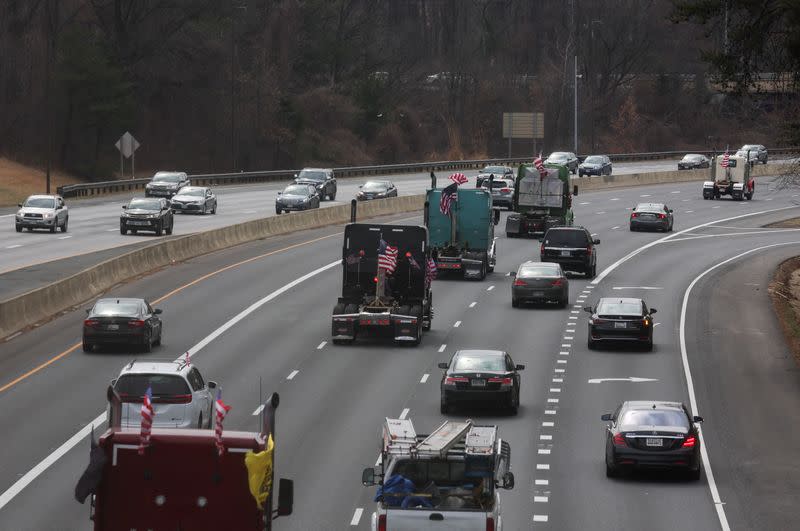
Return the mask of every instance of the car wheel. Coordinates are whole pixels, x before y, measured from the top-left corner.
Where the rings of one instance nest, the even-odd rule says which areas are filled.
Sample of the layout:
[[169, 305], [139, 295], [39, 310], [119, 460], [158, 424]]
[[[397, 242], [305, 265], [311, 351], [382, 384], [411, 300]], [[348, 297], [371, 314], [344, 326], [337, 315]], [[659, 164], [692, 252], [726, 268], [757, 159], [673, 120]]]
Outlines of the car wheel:
[[276, 208], [276, 215], [281, 215], [282, 213], [282, 209], [278, 208]]
[[519, 306], [519, 302], [516, 298], [512, 298], [512, 299], [511, 303], [513, 308], [518, 308]]
[[120, 234], [122, 235], [126, 235], [128, 231], [128, 229], [122, 226], [120, 228]]
[[203, 429], [203, 417], [202, 413], [201, 413], [198, 420], [197, 429]]
[[155, 342], [154, 341], [154, 346], [161, 346], [162, 342], [162, 336], [163, 332], [160, 328], [159, 331], [159, 332]]
[[172, 235], [173, 234], [174, 220], [175, 219], [171, 220], [169, 226], [166, 230], [166, 234], [168, 235]]
[[152, 352], [152, 342], [150, 333], [147, 333], [144, 339], [143, 348], [144, 353], [148, 353]]
[[591, 335], [590, 335], [587, 340], [587, 348], [590, 350], [594, 350], [596, 347], [596, 343], [591, 337]]
[[645, 344], [645, 351], [650, 352], [652, 352], [653, 348], [653, 344], [654, 345], [652, 340], [649, 341], [649, 342]]
[[444, 415], [448, 415], [450, 408], [450, 406], [446, 400], [444, 394], [442, 394], [440, 400], [440, 413]]
[[689, 480], [692, 481], [699, 481], [701, 477], [702, 470], [702, 466], [698, 466], [696, 470], [689, 470], [687, 474]]
[[131, 229], [130, 231], [132, 235], [134, 235], [138, 234], [138, 230], [136, 229]]
[[217, 213], [217, 204], [215, 201], [213, 209], [211, 210], [211, 214], [214, 215]]
[[161, 236], [163, 232], [163, 222], [158, 222], [160, 223], [156, 226], [155, 233], [156, 236]]
[[61, 226], [61, 230], [64, 234], [65, 233], [68, 231], [68, 223], [69, 217], [65, 218], [64, 224]]
[[57, 219], [52, 226], [49, 229], [51, 233], [55, 233], [56, 232], [57, 224]]
[[614, 478], [619, 476], [619, 472], [616, 466], [612, 465], [611, 465], [606, 461], [605, 466], [606, 464], [606, 477], [610, 478]]
[[568, 305], [568, 297], [565, 297], [560, 300], [560, 306], [562, 309], [567, 307]]
[[512, 395], [509, 400], [508, 408], [511, 415], [517, 415], [519, 407], [519, 397], [512, 394]]
[[90, 343], [84, 340], [82, 343], [82, 348], [83, 352], [88, 353], [92, 352], [94, 346]]

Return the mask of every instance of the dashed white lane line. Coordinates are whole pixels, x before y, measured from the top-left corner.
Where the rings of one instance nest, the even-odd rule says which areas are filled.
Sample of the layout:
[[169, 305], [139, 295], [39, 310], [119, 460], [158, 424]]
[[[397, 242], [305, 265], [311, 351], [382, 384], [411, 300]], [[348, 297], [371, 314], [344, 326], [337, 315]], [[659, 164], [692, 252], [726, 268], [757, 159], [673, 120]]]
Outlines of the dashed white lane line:
[[287, 377], [286, 379], [289, 380], [293, 380], [299, 372], [299, 370], [293, 370]]
[[687, 210], [687, 211], [684, 212], [686, 213], [692, 213], [695, 211], [691, 210]]
[[544, 411], [545, 415], [555, 415], [557, 414], [556, 410], [546, 410]]
[[549, 449], [538, 449], [538, 455], [549, 455], [551, 454], [551, 450]]
[[487, 287], [487, 291], [489, 291], [493, 290], [495, 286], [493, 285], [489, 285], [491, 286]]
[[689, 199], [682, 199], [683, 202], [687, 202], [691, 200]]
[[534, 514], [533, 517], [533, 521], [536, 522], [548, 522], [548, 515], [544, 515]]
[[548, 497], [546, 496], [534, 496], [534, 503], [548, 503]]
[[57, 239], [62, 240], [68, 239], [72, 238], [72, 235], [65, 235], [67, 236], [62, 236], [57, 238]]
[[607, 213], [604, 211], [599, 211], [595, 213], [598, 215], [602, 215]]
[[558, 358], [557, 363], [562, 364], [566, 364], [567, 362], [567, 360], [563, 359], [559, 359]]
[[721, 207], [719, 205], [718, 204], [717, 206], [713, 206], [712, 209], [716, 209]]
[[115, 232], [119, 230], [118, 228], [113, 228], [115, 229], [107, 229], [106, 232]]
[[548, 464], [537, 464], [536, 469], [539, 470], [548, 470], [550, 469], [550, 465]]
[[549, 480], [545, 479], [535, 479], [535, 485], [545, 486], [549, 485]]
[[616, 230], [620, 228], [620, 226], [615, 226], [610, 229], [612, 230]]
[[547, 403], [559, 403], [559, 399], [557, 398], [548, 398], [547, 401]]
[[587, 288], [586, 289], [590, 290], [594, 289], [595, 286], [593, 285], [589, 285], [585, 287]]
[[644, 194], [639, 196], [642, 198], [649, 197], [651, 197], [651, 194]]
[[16, 245], [11, 245], [4, 248], [8, 249], [12, 249], [21, 247], [24, 245], [18, 244], [14, 244]]
[[672, 191], [669, 193], [674, 194], [678, 194], [682, 192], [678, 190], [679, 191]]
[[420, 383], [426, 383], [429, 377], [429, 374], [425, 373], [420, 380]]
[[552, 382], [555, 383], [563, 383], [563, 378], [552, 378]]
[[243, 212], [243, 213], [248, 214], [256, 213], [258, 211], [256, 210], [246, 210], [244, 211]]
[[567, 335], [563, 336], [563, 339], [566, 340], [571, 340], [575, 338], [572, 336], [565, 336]]
[[476, 306], [477, 302], [471, 302], [469, 306], [469, 308], [472, 308]]
[[446, 344], [442, 344], [438, 350], [439, 353], [444, 352], [446, 348], [447, 345]]
[[407, 416], [410, 411], [410, 409], [408, 408], [404, 408], [401, 413], [400, 417], [400, 420], [404, 420]]
[[327, 343], [327, 341], [323, 341], [317, 346], [317, 350], [320, 350], [324, 348], [324, 347]]
[[351, 526], [358, 526], [363, 513], [363, 508], [356, 508], [353, 516], [350, 523]]
[[[544, 421], [546, 422], [542, 422], [542, 427], [554, 427], [554, 422], [548, 421]], [[549, 469], [549, 464], [548, 467]]]
[[456, 321], [453, 326], [456, 328], [460, 327], [461, 323], [461, 321]]
[[[578, 310], [573, 310], [569, 313], [574, 314], [578, 314], [581, 312]], [[579, 305], [575, 305], [574, 307], [579, 307]]]
[[562, 346], [560, 347], [565, 348], [569, 348], [571, 347], [571, 343], [564, 343], [560, 345]]
[[620, 198], [611, 198], [610, 201], [616, 201], [620, 200]]
[[570, 353], [567, 351], [559, 351], [559, 355], [567, 355]]
[[260, 414], [264, 408], [264, 404], [262, 404], [251, 414], [254, 416], [256, 416]]
[[557, 373], [561, 373], [565, 372], [565, 369], [561, 368], [556, 368], [554, 371]]
[[[574, 308], [582, 308], [581, 305], [575, 304], [577, 305], [573, 305]], [[579, 311], [575, 312], [574, 310], [572, 313], [580, 313]]]
[[579, 318], [576, 316], [569, 316], [568, 319], [571, 320], [576, 320]]
[[554, 393], [560, 393], [561, 391], [561, 389], [559, 388], [551, 388], [550, 387], [549, 392]]
[[583, 202], [579, 203], [579, 205], [588, 205], [592, 203], [589, 202]]

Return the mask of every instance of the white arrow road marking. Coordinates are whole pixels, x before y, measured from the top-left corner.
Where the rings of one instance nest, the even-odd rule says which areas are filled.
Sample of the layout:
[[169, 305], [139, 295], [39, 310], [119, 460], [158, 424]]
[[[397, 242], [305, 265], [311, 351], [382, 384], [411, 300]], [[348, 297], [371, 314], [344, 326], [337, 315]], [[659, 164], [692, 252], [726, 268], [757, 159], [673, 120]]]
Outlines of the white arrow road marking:
[[658, 290], [665, 289], [661, 287], [645, 286], [615, 286], [611, 289], [616, 290], [636, 289], [643, 290]]
[[589, 379], [587, 383], [594, 383], [596, 384], [605, 382], [616, 381], [623, 381], [636, 383], [645, 382], [651, 382], [658, 381], [658, 379], [647, 378], [635, 377], [629, 377], [625, 378], [603, 378]]

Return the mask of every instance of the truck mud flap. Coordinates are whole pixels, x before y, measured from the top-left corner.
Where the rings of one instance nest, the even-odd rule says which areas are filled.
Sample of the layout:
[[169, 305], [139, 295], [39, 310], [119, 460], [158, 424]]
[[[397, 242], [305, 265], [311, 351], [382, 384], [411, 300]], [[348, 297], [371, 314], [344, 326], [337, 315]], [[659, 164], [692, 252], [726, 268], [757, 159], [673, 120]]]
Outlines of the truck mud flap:
[[519, 234], [520, 230], [520, 216], [517, 214], [511, 214], [507, 216], [505, 229], [507, 234]]
[[359, 314], [339, 314], [332, 317], [332, 339], [337, 340], [354, 340]]
[[464, 258], [462, 261], [462, 268], [464, 272], [464, 278], [481, 278], [481, 275], [483, 267], [483, 261], [481, 260], [468, 259]]
[[422, 321], [415, 316], [392, 315], [392, 319], [394, 323], [394, 340], [398, 342], [408, 342], [412, 343], [417, 342], [421, 334]]

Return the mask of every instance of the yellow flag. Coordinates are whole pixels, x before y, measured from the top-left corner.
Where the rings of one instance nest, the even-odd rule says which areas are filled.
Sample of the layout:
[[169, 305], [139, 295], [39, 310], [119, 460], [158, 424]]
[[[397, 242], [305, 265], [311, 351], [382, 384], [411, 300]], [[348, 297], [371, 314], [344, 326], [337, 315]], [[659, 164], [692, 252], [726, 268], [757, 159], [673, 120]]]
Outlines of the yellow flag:
[[259, 507], [263, 507], [271, 490], [273, 461], [274, 442], [271, 433], [267, 443], [267, 447], [263, 452], [255, 453], [249, 450], [245, 455], [245, 464], [248, 471], [248, 477], [249, 489], [256, 501]]

